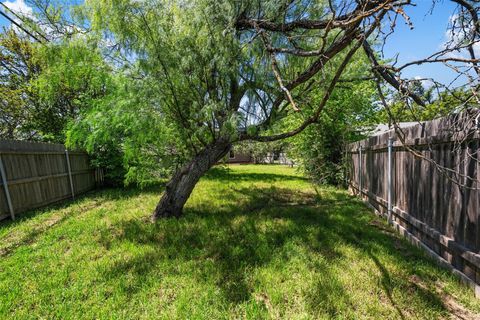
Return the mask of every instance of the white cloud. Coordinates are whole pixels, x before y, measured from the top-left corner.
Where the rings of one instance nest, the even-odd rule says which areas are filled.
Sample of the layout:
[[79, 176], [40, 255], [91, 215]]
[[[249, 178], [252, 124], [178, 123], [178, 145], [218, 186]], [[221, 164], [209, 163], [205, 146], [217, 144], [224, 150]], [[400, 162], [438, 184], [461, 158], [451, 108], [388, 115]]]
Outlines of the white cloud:
[[473, 47], [474, 51], [476, 56], [479, 57], [480, 55], [480, 43], [478, 42], [474, 44]]
[[[445, 33], [445, 38], [444, 42], [440, 46], [440, 50], [451, 48], [462, 45], [465, 39], [468, 38], [473, 30], [473, 25], [465, 29], [461, 28], [461, 23], [457, 14], [455, 14], [449, 17], [449, 23], [450, 27]], [[471, 58], [468, 54], [466, 49], [447, 52], [444, 56], [450, 58]], [[477, 42], [473, 44], [474, 51], [477, 58], [480, 54], [480, 43]]]
[[[25, 22], [21, 20], [25, 17], [37, 23], [37, 25], [40, 29], [44, 35], [48, 35], [53, 32], [52, 28], [47, 25], [40, 25], [37, 18], [34, 14], [33, 8], [26, 3], [25, 4], [25, 0], [7, 0], [2, 3], [16, 14], [13, 14], [7, 10], [3, 10], [11, 19], [23, 27], [25, 24]], [[16, 26], [17, 25], [10, 24], [10, 28], [11, 28], [20, 34], [25, 34], [24, 30]], [[27, 27], [27, 29], [38, 37], [38, 32], [32, 32], [33, 30]]]
[[[3, 1], [3, 4], [16, 14], [13, 14], [4, 8], [1, 8], [12, 20], [21, 25], [23, 24], [20, 18], [25, 17], [32, 19], [35, 19], [33, 13], [33, 9], [26, 4], [24, 0], [13, 0], [8, 1]], [[8, 26], [20, 34], [24, 34], [23, 30], [14, 25], [11, 22]]]
[[[28, 6], [25, 2], [24, 0], [16, 0], [12, 1], [5, 1], [2, 3], [17, 14], [29, 17], [33, 17], [33, 11], [32, 7]], [[17, 18], [13, 17], [11, 17], [15, 19]]]
[[[46, 37], [50, 39], [55, 39], [62, 36], [66, 33], [72, 34], [78, 32], [77, 36], [82, 37], [85, 30], [80, 27], [65, 25], [67, 26], [58, 25], [57, 28], [53, 28], [49, 23], [43, 22], [36, 17], [34, 13], [34, 9], [25, 2], [25, 0], [7, 0], [2, 2], [6, 6], [21, 18], [25, 17], [36, 23], [36, 26], [40, 32], [37, 31], [33, 32], [32, 28], [27, 27], [28, 30], [37, 36], [41, 33], [40, 37], [42, 38]], [[7, 10], [3, 10], [7, 13], [12, 20], [19, 24], [23, 26], [25, 21], [22, 21], [13, 14]], [[10, 28], [11, 28], [21, 34], [24, 34], [24, 30], [14, 25], [10, 24]], [[57, 30], [61, 30], [60, 32]]]

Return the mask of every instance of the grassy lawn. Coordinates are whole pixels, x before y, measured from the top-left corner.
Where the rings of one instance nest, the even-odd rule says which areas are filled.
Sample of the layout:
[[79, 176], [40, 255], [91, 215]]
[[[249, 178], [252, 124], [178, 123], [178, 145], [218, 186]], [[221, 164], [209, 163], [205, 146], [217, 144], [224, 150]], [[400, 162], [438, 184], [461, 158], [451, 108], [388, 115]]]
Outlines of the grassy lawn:
[[480, 304], [466, 288], [447, 272], [437, 267], [419, 251], [392, 233], [383, 221], [373, 215], [366, 207], [343, 191], [330, 188], [315, 188], [292, 169], [279, 166], [247, 166], [213, 169], [202, 179], [188, 203], [183, 218], [164, 220], [154, 225], [147, 220], [159, 197], [161, 187], [144, 190], [104, 190], [84, 197], [72, 203], [26, 214], [19, 221], [0, 223], [0, 317], [4, 319], [52, 318], [73, 319], [149, 319], [153, 318], [206, 319], [239, 318], [303, 319], [360, 318], [383, 319], [421, 318], [428, 319], [456, 317], [473, 318], [480, 312]]

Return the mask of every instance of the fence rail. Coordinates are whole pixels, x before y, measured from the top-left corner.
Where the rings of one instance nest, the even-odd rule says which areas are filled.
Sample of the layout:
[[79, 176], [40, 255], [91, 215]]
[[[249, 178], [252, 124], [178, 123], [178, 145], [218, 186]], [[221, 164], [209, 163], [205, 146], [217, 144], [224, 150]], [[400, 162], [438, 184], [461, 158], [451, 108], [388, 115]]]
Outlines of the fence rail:
[[449, 117], [427, 122], [403, 129], [399, 132], [392, 131], [348, 145], [348, 154], [350, 162], [349, 180], [351, 189], [365, 200], [381, 214], [387, 217], [396, 229], [412, 241], [425, 249], [441, 263], [450, 268], [480, 294], [480, 190], [480, 148], [480, 137], [477, 129], [468, 113], [464, 113]]
[[20, 141], [0, 140], [0, 220], [10, 217], [14, 219], [19, 213], [70, 198], [92, 189], [103, 181], [103, 172], [90, 166], [88, 156], [85, 152], [69, 151], [61, 144], [36, 143]]

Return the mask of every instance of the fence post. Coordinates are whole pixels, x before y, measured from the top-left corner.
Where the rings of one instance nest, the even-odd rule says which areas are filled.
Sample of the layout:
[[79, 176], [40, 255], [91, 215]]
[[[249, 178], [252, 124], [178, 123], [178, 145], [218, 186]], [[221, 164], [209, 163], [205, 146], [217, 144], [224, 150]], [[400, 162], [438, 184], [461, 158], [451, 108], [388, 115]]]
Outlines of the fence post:
[[393, 207], [392, 202], [392, 180], [393, 158], [393, 137], [389, 137], [388, 142], [388, 158], [387, 179], [387, 209], [388, 223], [391, 224], [392, 222], [392, 211]]
[[66, 159], [68, 172], [69, 178], [70, 187], [71, 189], [72, 199], [75, 199], [74, 190], [73, 181], [72, 176], [70, 163], [69, 158], [68, 150], [65, 150]]
[[12, 220], [15, 220], [15, 215], [13, 207], [11, 200], [6, 174], [1, 156], [0, 157], [0, 173], [4, 189], [5, 194], [7, 201], [8, 206]]
[[362, 195], [363, 189], [363, 173], [362, 156], [362, 146], [360, 146], [359, 151], [359, 186], [360, 198], [363, 198], [363, 193]]

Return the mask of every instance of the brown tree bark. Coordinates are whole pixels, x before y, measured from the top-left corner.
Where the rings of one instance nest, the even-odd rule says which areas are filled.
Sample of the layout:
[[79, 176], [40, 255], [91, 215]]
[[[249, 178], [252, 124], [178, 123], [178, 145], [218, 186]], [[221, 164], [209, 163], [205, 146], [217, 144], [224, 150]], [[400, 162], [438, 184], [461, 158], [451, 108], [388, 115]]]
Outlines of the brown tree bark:
[[175, 173], [169, 182], [167, 183], [165, 191], [154, 211], [151, 218], [154, 223], [158, 218], [179, 217], [182, 215], [183, 208], [195, 186], [199, 180], [209, 169], [226, 155], [231, 150], [231, 143], [227, 141], [219, 140], [208, 146], [197, 155], [188, 163]]

